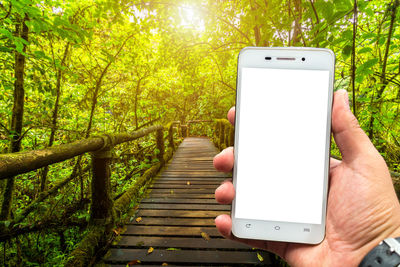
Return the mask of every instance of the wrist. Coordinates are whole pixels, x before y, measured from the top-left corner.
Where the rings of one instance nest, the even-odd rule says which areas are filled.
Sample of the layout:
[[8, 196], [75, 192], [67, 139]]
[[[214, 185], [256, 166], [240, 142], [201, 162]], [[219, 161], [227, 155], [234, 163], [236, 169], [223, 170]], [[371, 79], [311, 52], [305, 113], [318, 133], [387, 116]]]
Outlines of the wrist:
[[367, 254], [380, 244], [383, 241], [388, 238], [396, 238], [400, 237], [400, 227], [394, 227], [382, 233], [372, 240], [367, 243], [357, 251], [357, 256], [355, 257], [357, 260], [354, 266], [359, 266], [362, 261], [367, 255]]

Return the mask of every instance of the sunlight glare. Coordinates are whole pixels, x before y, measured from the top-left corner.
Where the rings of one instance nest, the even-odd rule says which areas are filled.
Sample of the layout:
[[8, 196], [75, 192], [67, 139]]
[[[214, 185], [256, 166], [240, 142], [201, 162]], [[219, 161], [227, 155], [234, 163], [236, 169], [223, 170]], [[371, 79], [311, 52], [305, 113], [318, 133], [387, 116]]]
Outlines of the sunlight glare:
[[193, 28], [200, 31], [204, 31], [205, 29], [204, 21], [200, 17], [196, 7], [187, 5], [184, 5], [179, 7], [179, 11], [180, 19], [181, 19], [180, 26], [184, 28]]

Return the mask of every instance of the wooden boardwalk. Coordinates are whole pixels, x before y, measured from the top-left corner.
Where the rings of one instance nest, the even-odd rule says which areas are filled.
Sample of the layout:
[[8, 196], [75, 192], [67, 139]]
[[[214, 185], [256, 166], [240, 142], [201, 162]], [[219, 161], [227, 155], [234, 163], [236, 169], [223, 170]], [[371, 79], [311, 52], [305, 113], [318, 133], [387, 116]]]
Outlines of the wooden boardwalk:
[[[212, 160], [217, 150], [208, 138], [194, 137], [189, 137], [182, 142], [168, 166], [159, 176], [151, 187], [149, 196], [141, 202], [136, 218], [141, 218], [127, 225], [127, 230], [122, 234], [122, 238], [118, 244], [112, 247], [108, 256], [104, 260], [106, 264], [113, 266], [127, 266], [127, 264], [162, 265], [172, 266], [176, 265], [193, 266], [231, 266], [268, 265], [269, 261], [268, 254], [239, 243], [224, 239], [218, 232], [214, 223], [214, 219], [218, 214], [230, 214], [230, 205], [219, 205], [214, 198], [214, 192], [220, 183], [231, 176], [216, 171], [213, 167]], [[151, 253], [147, 253], [150, 247], [154, 249]]]

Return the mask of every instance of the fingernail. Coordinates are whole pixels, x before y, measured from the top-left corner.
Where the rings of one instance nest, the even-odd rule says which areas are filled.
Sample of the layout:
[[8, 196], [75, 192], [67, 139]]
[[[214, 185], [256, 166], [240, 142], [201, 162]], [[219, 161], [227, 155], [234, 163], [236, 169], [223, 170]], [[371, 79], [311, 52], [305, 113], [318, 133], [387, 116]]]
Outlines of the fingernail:
[[223, 189], [225, 186], [226, 182], [224, 182], [216, 188], [216, 192], [222, 190], [223, 190]]
[[225, 154], [228, 150], [228, 148], [226, 148], [222, 150], [219, 154], [220, 155], [221, 155]]

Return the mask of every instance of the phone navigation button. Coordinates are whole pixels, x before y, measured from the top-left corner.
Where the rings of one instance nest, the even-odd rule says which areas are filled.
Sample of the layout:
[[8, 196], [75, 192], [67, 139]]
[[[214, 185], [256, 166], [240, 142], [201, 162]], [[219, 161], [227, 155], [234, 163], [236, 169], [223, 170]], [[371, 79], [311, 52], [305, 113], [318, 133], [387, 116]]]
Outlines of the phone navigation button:
[[274, 229], [278, 231], [279, 229], [280, 231], [280, 226], [275, 226]]

